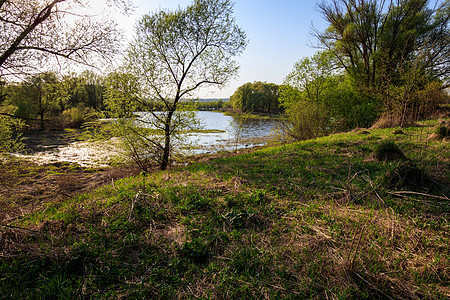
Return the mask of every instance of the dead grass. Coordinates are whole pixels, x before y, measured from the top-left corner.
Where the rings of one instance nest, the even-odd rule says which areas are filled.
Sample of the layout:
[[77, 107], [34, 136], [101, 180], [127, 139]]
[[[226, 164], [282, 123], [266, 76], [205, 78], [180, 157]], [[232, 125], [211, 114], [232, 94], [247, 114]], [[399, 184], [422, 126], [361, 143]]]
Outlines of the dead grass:
[[[73, 296], [83, 290], [83, 297], [176, 298], [206, 298], [229, 299], [239, 298], [278, 299], [444, 299], [450, 297], [449, 215], [445, 205], [448, 201], [445, 195], [388, 189], [381, 184], [381, 177], [401, 163], [397, 161], [363, 161], [384, 136], [393, 132], [373, 130], [370, 135], [352, 133], [234, 156], [226, 154], [202, 157], [187, 167], [177, 167], [164, 172], [157, 171], [144, 175], [116, 179], [127, 174], [128, 170], [110, 169], [92, 173], [79, 167], [65, 173], [61, 168], [53, 170], [51, 174], [38, 171], [25, 177], [47, 182], [52, 191], [70, 191], [69, 198], [44, 205], [33, 214], [26, 214], [21, 223], [9, 224], [17, 227], [4, 227], [0, 237], [0, 253], [4, 259], [2, 279], [12, 291], [14, 284], [9, 278], [16, 276], [20, 285], [28, 286], [30, 292], [49, 290], [57, 294], [67, 289]], [[405, 134], [395, 136], [408, 158], [419, 157], [429, 159], [421, 165], [433, 177], [448, 178], [448, 161], [442, 145], [435, 141], [419, 145], [410, 142], [416, 129], [405, 129]], [[34, 277], [46, 277], [45, 281], [28, 280], [24, 274], [31, 267], [35, 267]], [[22, 269], [23, 253], [33, 263]], [[97, 190], [88, 182], [107, 183]], [[80, 190], [90, 192], [78, 196]]]
[[29, 162], [23, 162], [13, 161], [8, 163], [4, 163], [0, 165], [3, 170], [0, 176], [0, 205], [0, 218], [2, 224], [8, 223], [21, 216], [24, 216], [43, 209], [46, 204], [52, 204], [61, 202], [68, 199], [80, 193], [92, 190], [118, 179], [127, 177], [139, 173], [135, 167], [127, 166], [112, 167], [104, 169], [88, 169], [66, 163], [60, 163], [48, 165], [40, 165]]

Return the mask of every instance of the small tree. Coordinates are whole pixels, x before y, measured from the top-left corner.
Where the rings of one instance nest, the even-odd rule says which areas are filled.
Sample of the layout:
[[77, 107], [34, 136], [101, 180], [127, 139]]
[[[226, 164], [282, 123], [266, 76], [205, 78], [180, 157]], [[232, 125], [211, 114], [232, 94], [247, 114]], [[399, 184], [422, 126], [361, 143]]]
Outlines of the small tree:
[[[131, 73], [140, 78], [145, 96], [142, 106], [151, 113], [153, 126], [162, 130], [164, 138], [161, 142], [155, 141], [160, 147], [161, 151], [159, 155], [160, 169], [168, 168], [172, 147], [172, 137], [174, 133], [187, 126], [186, 119], [180, 118], [180, 114], [176, 113], [183, 104], [182, 99], [190, 98], [200, 88], [207, 86], [222, 86], [237, 75], [238, 66], [233, 57], [240, 54], [245, 48], [247, 43], [245, 34], [235, 23], [233, 16], [233, 3], [229, 0], [195, 0], [191, 5], [184, 9], [180, 8], [174, 11], [160, 11], [153, 14], [143, 16], [137, 25], [136, 35], [128, 50], [127, 65]], [[160, 106], [161, 110], [156, 112], [155, 108]]]

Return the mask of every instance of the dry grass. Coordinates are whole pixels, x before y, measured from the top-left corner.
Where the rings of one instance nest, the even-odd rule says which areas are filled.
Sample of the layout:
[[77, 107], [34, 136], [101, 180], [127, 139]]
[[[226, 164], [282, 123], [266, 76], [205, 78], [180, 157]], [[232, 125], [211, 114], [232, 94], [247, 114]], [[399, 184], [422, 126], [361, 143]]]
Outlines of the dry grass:
[[[236, 156], [228, 155], [199, 158], [200, 162], [166, 171], [111, 180], [124, 172], [111, 170], [85, 175], [92, 179], [110, 183], [98, 189], [88, 189], [89, 193], [69, 197], [18, 219], [13, 227], [4, 227], [0, 239], [2, 257], [0, 286], [12, 297], [21, 298], [20, 286], [27, 286], [27, 292], [40, 297], [55, 295], [68, 298], [82, 296], [88, 298], [212, 298], [223, 299], [246, 298], [271, 299], [442, 299], [450, 297], [449, 215], [448, 196], [443, 189], [414, 191], [390, 189], [382, 185], [385, 174], [395, 169], [402, 162], [366, 160], [382, 139], [394, 139], [410, 160], [421, 158], [419, 165], [436, 181], [444, 184], [448, 178], [448, 153], [441, 142], [416, 143], [419, 128], [404, 129], [404, 134], [392, 136], [392, 130], [372, 130], [370, 135], [353, 132], [276, 148], [265, 149]], [[76, 185], [76, 171], [48, 176], [57, 185], [71, 191]]]

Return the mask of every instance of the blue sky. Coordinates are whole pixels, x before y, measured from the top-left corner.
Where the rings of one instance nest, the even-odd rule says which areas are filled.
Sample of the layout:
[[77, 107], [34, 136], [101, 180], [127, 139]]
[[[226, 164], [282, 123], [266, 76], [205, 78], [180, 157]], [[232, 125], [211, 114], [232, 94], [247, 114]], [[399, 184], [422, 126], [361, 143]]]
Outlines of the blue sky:
[[[234, 13], [237, 24], [246, 32], [249, 42], [246, 50], [238, 59], [241, 67], [238, 79], [233, 81], [226, 87], [221, 89], [215, 88], [207, 90], [202, 90], [198, 93], [198, 97], [213, 98], [227, 98], [241, 85], [247, 82], [263, 81], [281, 84], [286, 76], [292, 69], [295, 62], [304, 57], [311, 55], [318, 50], [308, 45], [317, 43], [310, 33], [312, 24], [320, 30], [326, 29], [326, 24], [317, 9], [317, 0], [235, 0]], [[151, 13], [161, 9], [174, 9], [179, 6], [186, 7], [192, 1], [184, 0], [134, 0], [136, 7], [134, 14], [125, 22], [121, 22], [121, 26], [126, 26], [128, 36], [132, 34], [134, 21], [144, 14]]]

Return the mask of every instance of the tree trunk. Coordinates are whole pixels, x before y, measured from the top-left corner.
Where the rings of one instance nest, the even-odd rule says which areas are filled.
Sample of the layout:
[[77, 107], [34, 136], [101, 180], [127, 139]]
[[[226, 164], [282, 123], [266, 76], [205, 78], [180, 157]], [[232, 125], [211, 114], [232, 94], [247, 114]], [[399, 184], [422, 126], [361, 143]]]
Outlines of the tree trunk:
[[40, 114], [40, 130], [43, 131], [45, 130], [44, 113], [43, 112], [41, 113]]
[[161, 170], [166, 170], [169, 164], [169, 160], [171, 149], [170, 141], [171, 139], [171, 134], [170, 130], [171, 124], [171, 120], [173, 115], [173, 111], [169, 111], [168, 115], [165, 121], [165, 133], [164, 131], [165, 136], [165, 140], [164, 145], [163, 154], [160, 167]]

